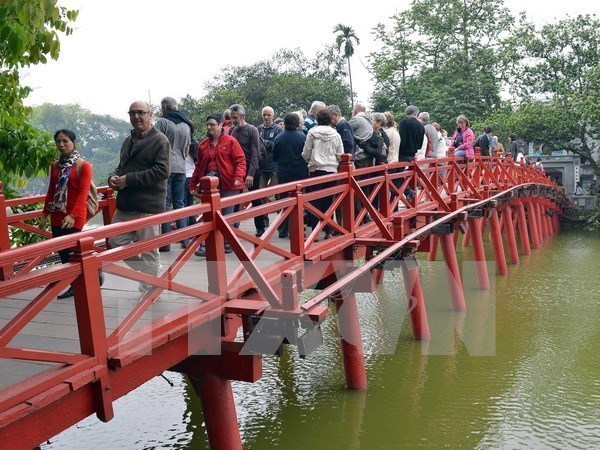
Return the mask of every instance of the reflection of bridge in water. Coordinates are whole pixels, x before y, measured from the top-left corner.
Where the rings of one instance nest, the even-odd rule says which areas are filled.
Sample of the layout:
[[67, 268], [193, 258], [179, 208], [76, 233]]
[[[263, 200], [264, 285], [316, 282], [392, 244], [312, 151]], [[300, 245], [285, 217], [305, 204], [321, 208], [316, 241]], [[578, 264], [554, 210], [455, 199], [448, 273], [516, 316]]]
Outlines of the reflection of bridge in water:
[[[401, 163], [357, 170], [345, 155], [339, 173], [221, 199], [211, 179], [202, 179], [202, 204], [126, 223], [115, 224], [14, 249], [8, 249], [8, 228], [37, 229], [26, 221], [40, 216], [40, 209], [6, 216], [6, 206], [40, 203], [41, 197], [0, 201], [0, 443], [3, 448], [31, 448], [93, 413], [106, 422], [113, 417], [112, 402], [167, 369], [186, 373], [201, 400], [208, 436], [212, 448], [241, 448], [230, 380], [255, 381], [261, 377], [261, 354], [274, 354], [283, 345], [296, 345], [301, 355], [307, 356], [322, 343], [321, 326], [331, 303], [336, 314], [347, 388], [366, 389], [367, 383], [355, 297], [357, 292], [373, 292], [386, 270], [402, 270], [414, 338], [426, 340], [431, 338], [415, 252], [426, 252], [432, 261], [441, 247], [452, 308], [465, 310], [464, 292], [455, 251], [460, 230], [464, 231], [462, 245], [472, 245], [478, 288], [490, 289], [483, 238], [488, 232], [498, 275], [507, 275], [507, 262], [519, 264], [519, 253], [528, 254], [560, 229], [558, 217], [569, 204], [562, 189], [529, 166], [516, 165], [510, 159], [479, 157], [465, 165], [450, 159], [420, 161], [419, 165]], [[198, 224], [121, 248], [107, 250], [97, 244], [113, 235], [193, 215], [201, 215]], [[132, 270], [121, 262], [127, 257], [190, 237], [193, 243], [185, 249], [162, 255], [163, 273], [156, 277]], [[287, 197], [222, 217], [221, 208], [277, 195]], [[273, 220], [263, 237], [255, 237], [246, 226], [254, 216], [270, 213]], [[69, 265], [39, 265], [63, 247], [76, 249]], [[109, 223], [116, 206], [111, 192], [105, 189], [101, 206], [104, 223]], [[315, 214], [320, 222], [305, 238], [304, 212]], [[286, 217], [290, 223], [290, 240], [277, 238], [277, 228]], [[312, 203], [328, 195], [334, 199], [327, 212], [320, 212]], [[56, 295], [73, 282], [75, 299], [55, 300]], [[298, 294], [311, 287], [319, 292], [307, 301], [300, 301]], [[336, 186], [306, 193], [306, 188], [334, 180]], [[192, 254], [204, 241], [208, 260], [200, 260]], [[326, 224], [334, 230], [333, 238], [319, 239]], [[107, 282], [100, 289], [97, 273], [100, 268], [107, 274]], [[139, 281], [153, 286], [142, 295], [136, 290]], [[404, 196], [407, 186], [419, 193], [414, 199]], [[235, 253], [225, 255], [224, 242], [229, 242]]]

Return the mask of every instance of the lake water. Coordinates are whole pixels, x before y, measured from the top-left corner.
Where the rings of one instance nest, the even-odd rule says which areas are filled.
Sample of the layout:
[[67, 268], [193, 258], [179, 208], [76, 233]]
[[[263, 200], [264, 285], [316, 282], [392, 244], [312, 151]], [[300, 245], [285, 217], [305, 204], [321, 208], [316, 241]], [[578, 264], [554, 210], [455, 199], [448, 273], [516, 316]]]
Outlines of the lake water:
[[[578, 232], [562, 232], [515, 266], [509, 266], [509, 277], [496, 277], [490, 263], [491, 291], [477, 291], [469, 248], [460, 256], [468, 310], [465, 314], [451, 311], [442, 263], [419, 260], [432, 339], [428, 344], [412, 340], [406, 313], [402, 276], [399, 271], [387, 272], [377, 294], [360, 294], [358, 298], [369, 386], [366, 392], [353, 392], [345, 389], [335, 321], [330, 319], [323, 325], [325, 345], [302, 361], [292, 349], [282, 357], [264, 357], [263, 378], [255, 384], [233, 383], [242, 438], [246, 449], [268, 449], [276, 447], [291, 449], [498, 448], [600, 448], [600, 236]], [[43, 449], [116, 448], [208, 448], [199, 400], [181, 375], [165, 372], [173, 387], [159, 376], [115, 403], [115, 419], [105, 425], [92, 416], [52, 439]]]

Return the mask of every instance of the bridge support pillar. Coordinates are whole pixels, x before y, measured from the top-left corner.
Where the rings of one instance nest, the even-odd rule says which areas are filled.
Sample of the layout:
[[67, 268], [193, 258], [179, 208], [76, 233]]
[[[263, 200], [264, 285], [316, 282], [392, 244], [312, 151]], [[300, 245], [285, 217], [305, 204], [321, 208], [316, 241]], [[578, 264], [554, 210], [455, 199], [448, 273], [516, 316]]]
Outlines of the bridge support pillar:
[[532, 206], [533, 206], [533, 209], [535, 216], [537, 228], [539, 245], [541, 247], [543, 244], [545, 237], [543, 232], [542, 219], [540, 212], [539, 204], [537, 200], [538, 199], [534, 199]]
[[339, 290], [334, 297], [331, 298], [335, 306], [340, 337], [340, 343], [345, 376], [345, 380], [347, 388], [355, 390], [366, 390], [368, 386], [364, 361], [362, 342], [358, 312], [354, 293], [346, 293], [344, 296]]
[[530, 240], [528, 231], [527, 226], [525, 208], [523, 203], [519, 202], [517, 209], [517, 219], [519, 230], [519, 236], [522, 250], [523, 254], [527, 255], [531, 254]]
[[541, 199], [538, 197], [535, 202], [536, 212], [537, 212], [538, 226], [538, 231], [540, 238], [540, 245], [542, 245], [547, 238], [546, 231], [544, 223], [544, 219], [543, 208], [541, 203]]
[[442, 250], [444, 259], [446, 263], [446, 272], [453, 309], [459, 311], [466, 311], [466, 306], [459, 268], [456, 253], [456, 243], [452, 234], [440, 236]]
[[547, 213], [547, 209], [545, 204], [540, 206], [543, 219], [544, 228], [545, 228], [546, 237], [549, 238], [552, 236], [552, 227], [549, 220], [550, 219]]
[[533, 202], [529, 197], [527, 200], [527, 209], [530, 227], [532, 238], [532, 245], [533, 249], [539, 249], [540, 245], [539, 230], [537, 222], [537, 216]]
[[462, 243], [462, 247], [467, 247], [470, 245], [471, 237], [471, 231], [468, 227], [463, 236]]
[[420, 279], [418, 263], [413, 255], [404, 259], [402, 263], [402, 270], [406, 294], [408, 301], [408, 306], [411, 322], [413, 337], [418, 340], [425, 340], [427, 341], [431, 339], [421, 282]]
[[501, 218], [506, 232], [508, 245], [511, 264], [516, 265], [520, 262], [516, 240], [515, 233], [512, 216], [512, 208], [507, 204], [502, 211]]
[[500, 227], [500, 224], [497, 211], [496, 209], [492, 209], [490, 219], [490, 231], [493, 248], [496, 261], [496, 267], [498, 275], [507, 275], [508, 273], [505, 254]]
[[428, 254], [428, 261], [435, 261], [437, 257], [438, 237], [438, 235], [434, 234], [430, 236], [431, 241], [430, 242], [430, 250]]
[[473, 242], [473, 247], [475, 259], [477, 277], [478, 279], [479, 288], [483, 290], [487, 290], [490, 288], [489, 283], [489, 279], [486, 262], [485, 252], [483, 242], [482, 228], [477, 217], [469, 217], [468, 222]]
[[238, 424], [236, 410], [232, 390], [231, 381], [220, 377], [216, 374], [209, 372], [204, 372], [195, 377], [192, 377], [188, 375], [196, 393], [200, 398], [202, 406], [210, 448], [214, 450], [223, 450], [236, 449], [243, 450]]

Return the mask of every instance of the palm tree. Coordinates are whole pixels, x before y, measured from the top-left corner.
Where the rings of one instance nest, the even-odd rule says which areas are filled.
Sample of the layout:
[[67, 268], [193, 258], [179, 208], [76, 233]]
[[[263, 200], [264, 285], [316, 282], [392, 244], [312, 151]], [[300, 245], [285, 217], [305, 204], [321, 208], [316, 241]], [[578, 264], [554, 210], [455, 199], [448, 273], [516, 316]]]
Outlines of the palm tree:
[[354, 105], [353, 98], [352, 78], [351, 75], [350, 58], [354, 53], [354, 43], [359, 46], [360, 42], [352, 27], [341, 24], [337, 24], [333, 33], [337, 33], [336, 40], [337, 49], [341, 52], [343, 47], [343, 56], [347, 59], [349, 76], [351, 95], [351, 104]]

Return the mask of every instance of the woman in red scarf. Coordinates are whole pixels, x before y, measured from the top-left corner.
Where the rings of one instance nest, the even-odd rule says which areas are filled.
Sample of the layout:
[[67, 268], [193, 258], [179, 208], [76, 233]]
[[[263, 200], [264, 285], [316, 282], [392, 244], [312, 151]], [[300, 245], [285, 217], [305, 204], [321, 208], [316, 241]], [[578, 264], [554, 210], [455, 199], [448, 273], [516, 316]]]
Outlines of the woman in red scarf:
[[[69, 130], [63, 129], [57, 131], [54, 136], [55, 144], [60, 154], [60, 158], [52, 163], [50, 171], [50, 180], [44, 204], [43, 213], [38, 226], [43, 231], [49, 215], [53, 238], [81, 231], [87, 220], [87, 212], [86, 201], [92, 179], [92, 168], [90, 164], [82, 159], [76, 148], [76, 134]], [[62, 264], [69, 262], [71, 250], [67, 249], [58, 251]], [[71, 285], [68, 290], [58, 296], [58, 298], [65, 298], [73, 296], [73, 289]]]

